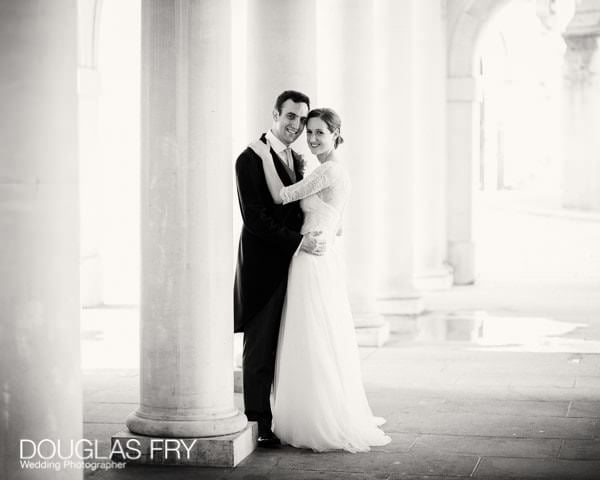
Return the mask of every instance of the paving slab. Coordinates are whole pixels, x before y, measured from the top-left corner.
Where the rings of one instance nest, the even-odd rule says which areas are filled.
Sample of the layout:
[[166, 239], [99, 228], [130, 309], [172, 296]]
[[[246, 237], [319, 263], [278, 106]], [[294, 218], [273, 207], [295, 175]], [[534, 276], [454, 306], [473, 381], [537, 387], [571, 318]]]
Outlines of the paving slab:
[[120, 370], [116, 369], [110, 369], [106, 370], [83, 370], [84, 396], [84, 402], [130, 403], [135, 404], [139, 403], [139, 370], [135, 369]]
[[534, 459], [512, 458], [493, 458], [487, 457], [482, 460], [474, 474], [474, 478], [480, 478], [493, 477], [505, 479], [522, 478], [536, 478], [570, 480], [598, 480], [600, 469], [600, 461], [581, 461], [554, 459]]
[[547, 401], [507, 399], [500, 400], [492, 398], [474, 400], [466, 399], [449, 399], [437, 408], [434, 412], [445, 413], [464, 413], [479, 414], [500, 415], [538, 417], [566, 417], [570, 402], [566, 401]]
[[560, 453], [560, 458], [579, 460], [600, 460], [600, 438], [597, 438], [591, 441], [587, 440], [586, 441], [580, 440], [564, 440]]
[[292, 470], [285, 468], [276, 468], [266, 472], [259, 470], [243, 470], [239, 469], [231, 473], [226, 480], [271, 480], [275, 479], [280, 480], [388, 480], [389, 475], [384, 473], [354, 473], [331, 471], [299, 470]]
[[[445, 392], [443, 396], [408, 395], [404, 390], [393, 391], [379, 390], [369, 396], [371, 408], [379, 416], [387, 417], [391, 414], [401, 413], [406, 414], [456, 413], [525, 416], [533, 416], [566, 417], [572, 402], [564, 400], [560, 401], [543, 401], [513, 398], [500, 399], [487, 397], [475, 398], [469, 395], [464, 395], [460, 392]], [[589, 410], [592, 406], [581, 406], [587, 410], [574, 410], [572, 417], [590, 417]]]
[[575, 388], [594, 388], [600, 394], [600, 372], [596, 375], [581, 375], [576, 377], [576, 381]]
[[310, 452], [281, 456], [276, 466], [293, 470], [305, 470], [357, 473], [365, 472], [386, 474], [439, 475], [469, 476], [473, 471], [479, 459], [477, 456], [459, 455], [450, 455], [431, 452], [425, 455], [409, 453], [390, 453], [374, 450], [364, 453], [335, 452], [323, 454]]
[[126, 419], [129, 414], [138, 408], [138, 402], [123, 403], [119, 402], [86, 402], [84, 406], [84, 417], [86, 422], [101, 423], [110, 423], [124, 425]]
[[411, 452], [425, 454], [431, 451], [450, 454], [461, 454], [481, 456], [489, 456], [535, 458], [557, 458], [560, 451], [562, 443], [560, 439], [539, 439], [504, 437], [463, 436], [449, 435], [419, 435], [411, 449]]
[[97, 470], [93, 472], [86, 471], [84, 478], [87, 480], [145, 480], [147, 479], [158, 480], [227, 480], [231, 474], [231, 469], [205, 468], [177, 466], [160, 466], [138, 465], [128, 464], [123, 470]]
[[109, 423], [95, 423], [85, 422], [83, 425], [83, 437], [88, 440], [93, 442], [97, 442], [98, 446], [98, 451], [103, 457], [108, 456], [110, 450], [111, 438], [114, 433], [123, 428], [122, 426]]
[[[406, 453], [412, 449], [418, 437], [418, 434], [409, 434], [390, 432], [385, 432], [390, 436], [392, 440], [390, 443], [384, 446], [377, 447], [377, 452], [394, 453]], [[383, 427], [385, 430], [385, 425]]]
[[586, 401], [576, 400], [578, 401], [572, 401], [568, 410], [568, 417], [581, 417], [596, 418], [600, 418], [600, 401]]
[[593, 439], [598, 433], [598, 426], [595, 419], [580, 418], [546, 417], [536, 417], [480, 414], [451, 413], [430, 413], [429, 415], [407, 414], [400, 413], [389, 416], [386, 430], [391, 432], [428, 434], [477, 435], [496, 437]]
[[599, 390], [596, 388], [585, 388], [583, 387], [565, 388], [550, 386], [543, 387], [521, 386], [512, 386], [508, 388], [507, 397], [544, 401], [594, 401], [598, 400]]
[[540, 387], [544, 387], [575, 388], [576, 377], [568, 375], [538, 375], [529, 373], [525, 374], [521, 373], [508, 373], [492, 374], [491, 373], [474, 375], [472, 374], [464, 374], [456, 379], [456, 386], [463, 386], [472, 385], [479, 386], [517, 386]]

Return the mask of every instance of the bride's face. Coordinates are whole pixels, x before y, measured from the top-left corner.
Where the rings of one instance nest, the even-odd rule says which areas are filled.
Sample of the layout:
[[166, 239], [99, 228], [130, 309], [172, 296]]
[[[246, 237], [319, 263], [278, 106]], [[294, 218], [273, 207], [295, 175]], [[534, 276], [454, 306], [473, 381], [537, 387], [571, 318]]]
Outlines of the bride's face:
[[334, 142], [337, 135], [331, 132], [325, 122], [321, 118], [313, 117], [308, 120], [306, 130], [306, 135], [309, 148], [314, 155], [317, 155], [329, 152], [334, 148]]

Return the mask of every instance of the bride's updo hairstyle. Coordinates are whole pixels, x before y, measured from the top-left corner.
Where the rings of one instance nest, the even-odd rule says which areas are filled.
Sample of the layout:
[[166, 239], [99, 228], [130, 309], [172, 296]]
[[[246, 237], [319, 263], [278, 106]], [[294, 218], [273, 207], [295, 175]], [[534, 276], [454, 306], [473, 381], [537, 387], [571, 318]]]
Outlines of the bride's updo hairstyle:
[[312, 118], [318, 118], [325, 122], [328, 128], [331, 133], [338, 133], [338, 135], [334, 142], [334, 148], [336, 148], [345, 141], [344, 140], [341, 135], [341, 120], [339, 116], [333, 109], [329, 108], [318, 108], [310, 111], [307, 117], [307, 122]]

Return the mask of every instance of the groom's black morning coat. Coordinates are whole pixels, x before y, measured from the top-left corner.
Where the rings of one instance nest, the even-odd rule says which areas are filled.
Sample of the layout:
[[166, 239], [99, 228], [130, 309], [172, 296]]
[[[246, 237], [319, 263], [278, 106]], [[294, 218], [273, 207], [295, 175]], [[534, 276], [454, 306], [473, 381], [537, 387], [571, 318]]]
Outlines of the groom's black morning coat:
[[[282, 205], [275, 205], [268, 189], [260, 157], [247, 147], [237, 159], [235, 164], [238, 196], [243, 223], [239, 244], [234, 290], [234, 332], [243, 332], [246, 324], [263, 308], [278, 286], [287, 279], [289, 264], [301, 241], [300, 231], [303, 221], [303, 215], [298, 202]], [[283, 184], [287, 186], [293, 183], [286, 169], [275, 152], [271, 149], [273, 160]], [[293, 154], [297, 182], [302, 178], [302, 161], [297, 154]], [[265, 143], [265, 134], [260, 138]]]

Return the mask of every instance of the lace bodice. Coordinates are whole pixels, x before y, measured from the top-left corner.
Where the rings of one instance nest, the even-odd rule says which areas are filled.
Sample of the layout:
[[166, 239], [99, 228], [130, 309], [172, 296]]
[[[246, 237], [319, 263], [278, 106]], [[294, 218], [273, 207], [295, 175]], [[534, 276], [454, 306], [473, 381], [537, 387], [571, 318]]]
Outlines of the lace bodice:
[[329, 161], [320, 165], [301, 181], [281, 189], [280, 194], [284, 204], [300, 200], [300, 204], [305, 216], [301, 232], [303, 234], [313, 231], [321, 231], [327, 236], [334, 236], [341, 225], [342, 215], [350, 194], [351, 186], [349, 176], [344, 167], [337, 162]]

